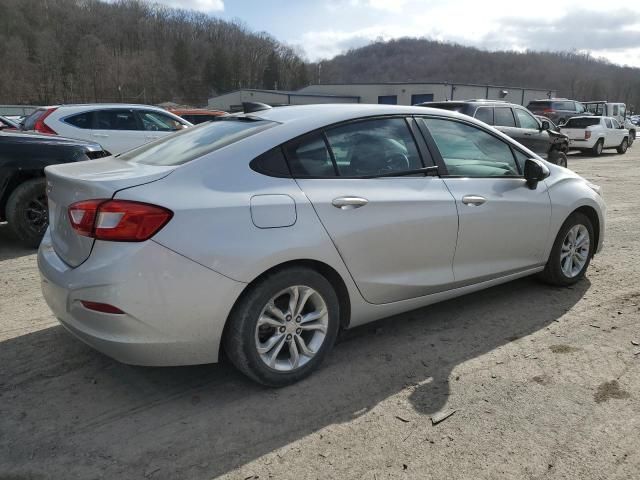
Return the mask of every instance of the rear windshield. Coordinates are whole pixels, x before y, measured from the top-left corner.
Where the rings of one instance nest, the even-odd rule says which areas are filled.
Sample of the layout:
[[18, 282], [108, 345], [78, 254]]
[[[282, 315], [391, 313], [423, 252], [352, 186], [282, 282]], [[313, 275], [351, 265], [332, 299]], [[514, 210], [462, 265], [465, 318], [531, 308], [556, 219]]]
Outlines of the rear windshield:
[[536, 108], [546, 108], [550, 106], [551, 102], [549, 101], [533, 101], [528, 104], [527, 108], [529, 109]]
[[567, 123], [562, 127], [567, 128], [586, 128], [586, 127], [600, 124], [600, 118], [577, 118], [575, 117], [568, 120]]
[[35, 111], [24, 120], [23, 125], [23, 129], [26, 130], [33, 130], [35, 127], [35, 125], [40, 116], [42, 116], [46, 110], [47, 109], [38, 109]]
[[117, 158], [142, 164], [170, 166], [183, 164], [255, 134], [276, 125], [276, 122], [255, 119], [244, 117], [220, 117], [214, 121], [189, 128], [124, 153]]

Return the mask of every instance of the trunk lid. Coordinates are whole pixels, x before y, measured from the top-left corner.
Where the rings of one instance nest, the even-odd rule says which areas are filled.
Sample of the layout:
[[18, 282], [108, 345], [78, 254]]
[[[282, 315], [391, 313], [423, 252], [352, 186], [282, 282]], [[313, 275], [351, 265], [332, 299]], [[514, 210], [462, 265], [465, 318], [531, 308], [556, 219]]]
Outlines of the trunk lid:
[[89, 257], [95, 239], [77, 234], [71, 226], [68, 216], [68, 206], [81, 200], [98, 199], [110, 199], [119, 190], [159, 180], [171, 173], [175, 166], [157, 166], [126, 162], [113, 157], [101, 159], [46, 167], [45, 172], [47, 180], [47, 192], [49, 207], [49, 226], [54, 249], [60, 258], [71, 267], [77, 267]]
[[570, 140], [585, 140], [585, 133], [587, 130], [591, 130], [589, 127], [585, 128], [565, 128], [561, 128], [561, 133], [568, 136]]

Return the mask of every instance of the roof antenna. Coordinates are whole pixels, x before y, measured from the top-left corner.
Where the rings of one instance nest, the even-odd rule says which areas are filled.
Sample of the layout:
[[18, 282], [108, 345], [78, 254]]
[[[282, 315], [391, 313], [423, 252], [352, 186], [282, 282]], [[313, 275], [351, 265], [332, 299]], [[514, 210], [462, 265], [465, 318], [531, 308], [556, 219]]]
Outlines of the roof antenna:
[[246, 114], [271, 109], [272, 107], [264, 103], [258, 102], [244, 102], [242, 103], [243, 111]]

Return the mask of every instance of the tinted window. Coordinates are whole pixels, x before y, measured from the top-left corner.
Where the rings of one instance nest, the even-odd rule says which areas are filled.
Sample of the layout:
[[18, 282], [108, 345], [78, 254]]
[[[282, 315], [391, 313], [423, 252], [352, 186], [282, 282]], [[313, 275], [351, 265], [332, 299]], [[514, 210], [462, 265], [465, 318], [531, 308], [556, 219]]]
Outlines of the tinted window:
[[250, 164], [250, 166], [253, 170], [266, 175], [278, 177], [291, 177], [287, 163], [281, 148], [277, 147], [254, 159]]
[[322, 136], [317, 134], [289, 144], [286, 148], [287, 158], [292, 175], [296, 177], [328, 177], [337, 175], [333, 163], [325, 142]]
[[433, 119], [423, 119], [434, 139], [446, 165], [450, 175], [470, 177], [519, 176], [519, 171], [510, 146], [501, 140], [479, 128], [451, 120]]
[[78, 114], [68, 117], [63, 121], [78, 128], [85, 129], [92, 129], [92, 118], [93, 112], [86, 112], [84, 113]]
[[612, 124], [610, 119], [608, 118], [603, 119], [605, 120], [605, 124], [607, 128], [612, 128]]
[[96, 117], [94, 128], [100, 130], [140, 130], [136, 117], [133, 111], [129, 110], [100, 110], [95, 112]]
[[511, 108], [505, 107], [498, 107], [494, 109], [494, 124], [497, 126], [513, 127], [516, 125], [514, 117]]
[[534, 117], [524, 110], [517, 108], [516, 107], [515, 111], [519, 121], [521, 128], [530, 129], [539, 129], [539, 125], [537, 120]]
[[182, 118], [186, 120], [195, 125], [198, 124], [213, 120], [218, 117], [220, 116], [218, 115], [194, 115], [184, 114], [186, 115], [181, 115]]
[[494, 119], [493, 108], [481, 107], [483, 108], [478, 108], [475, 114], [475, 118], [490, 125], [494, 125]]
[[129, 151], [119, 156], [118, 158], [144, 164], [157, 165], [177, 165], [185, 163], [262, 131], [275, 125], [277, 123], [264, 120], [245, 120], [238, 117], [234, 117], [189, 128]]
[[563, 102], [554, 102], [552, 108], [556, 110], [562, 110], [575, 111], [575, 106], [574, 102], [569, 101], [565, 101]]
[[326, 132], [327, 139], [334, 157], [338, 171], [341, 176], [353, 177], [384, 174], [422, 168], [422, 162], [410, 131], [405, 120], [401, 118], [391, 118], [363, 121], [349, 124], [331, 129]]
[[569, 119], [563, 128], [585, 128], [589, 126], [598, 125], [600, 124], [600, 118], [578, 118], [574, 117], [574, 118]]
[[184, 127], [181, 123], [171, 117], [158, 112], [140, 111], [139, 114], [144, 130], [149, 131], [173, 131], [180, 130]]

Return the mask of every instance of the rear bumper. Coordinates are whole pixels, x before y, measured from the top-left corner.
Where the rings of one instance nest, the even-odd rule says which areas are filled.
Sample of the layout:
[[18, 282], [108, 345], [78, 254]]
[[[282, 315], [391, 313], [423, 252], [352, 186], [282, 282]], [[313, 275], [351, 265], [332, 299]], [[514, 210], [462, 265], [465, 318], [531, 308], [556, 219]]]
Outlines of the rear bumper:
[[597, 137], [592, 137], [588, 140], [582, 139], [569, 139], [569, 148], [576, 149], [592, 149], [595, 145], [595, 143], [600, 139]]
[[[75, 268], [68, 267], [53, 249], [48, 231], [38, 251], [38, 261], [44, 298], [63, 326], [74, 335], [97, 350], [124, 363], [137, 365], [162, 366], [212, 363], [218, 360], [219, 346], [225, 322], [232, 307], [245, 285], [206, 268], [152, 241], [137, 243], [96, 242], [92, 254], [86, 262]], [[111, 304], [127, 313], [117, 315], [98, 312], [84, 308], [80, 300]]]

